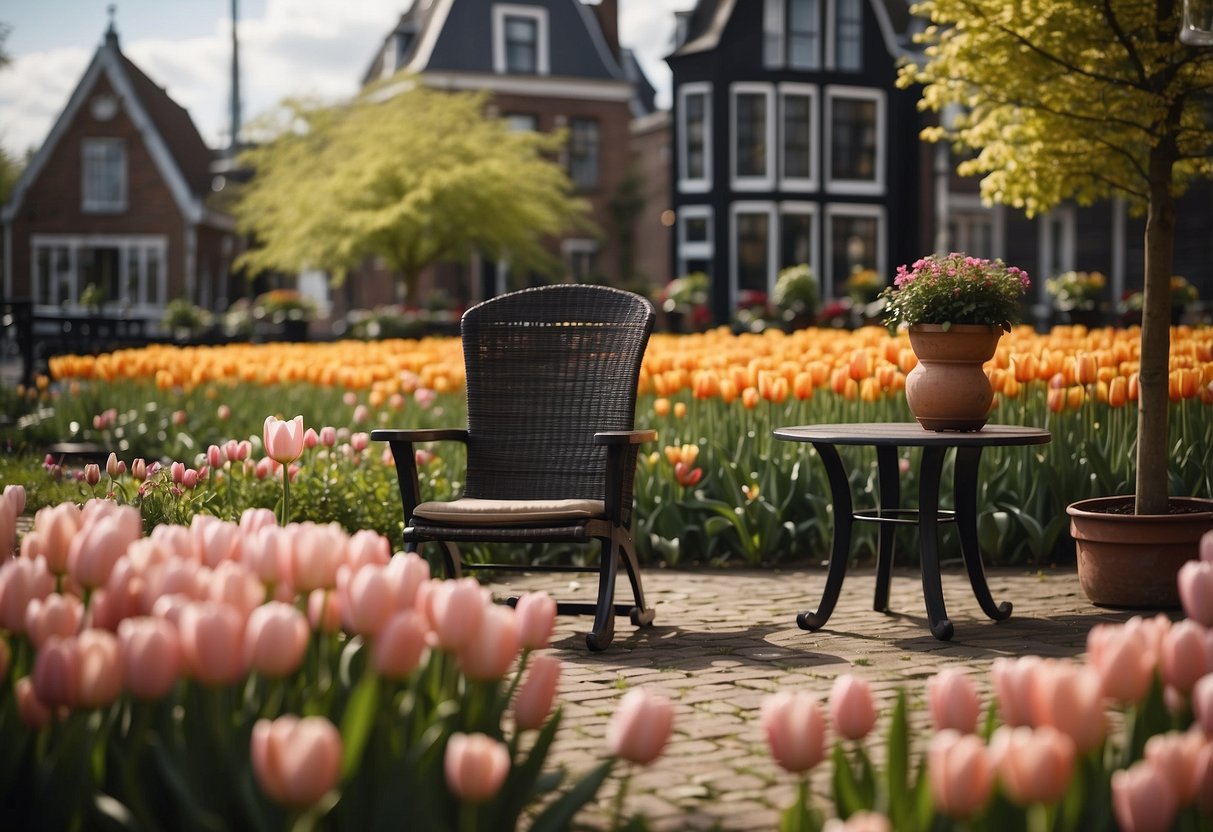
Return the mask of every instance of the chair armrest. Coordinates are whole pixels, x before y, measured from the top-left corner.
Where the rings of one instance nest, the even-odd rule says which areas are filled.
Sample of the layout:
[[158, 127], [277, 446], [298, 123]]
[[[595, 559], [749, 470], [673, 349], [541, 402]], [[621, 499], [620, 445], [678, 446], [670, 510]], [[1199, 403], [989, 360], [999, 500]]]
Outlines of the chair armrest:
[[374, 441], [402, 442], [423, 442], [449, 440], [467, 442], [469, 432], [465, 429], [377, 429], [370, 432], [370, 439]]
[[619, 431], [611, 431], [595, 432], [594, 439], [596, 444], [611, 445], [625, 445], [638, 444], [656, 440], [658, 435], [657, 431], [652, 429], [641, 429], [643, 430]]

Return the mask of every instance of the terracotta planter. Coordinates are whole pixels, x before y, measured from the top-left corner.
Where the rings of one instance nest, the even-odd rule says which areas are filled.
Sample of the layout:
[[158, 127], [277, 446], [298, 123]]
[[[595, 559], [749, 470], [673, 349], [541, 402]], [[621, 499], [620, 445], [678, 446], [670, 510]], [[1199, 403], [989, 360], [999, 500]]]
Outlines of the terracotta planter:
[[1071, 520], [1070, 529], [1076, 543], [1078, 576], [1084, 593], [1097, 606], [1162, 609], [1179, 607], [1177, 574], [1184, 562], [1199, 557], [1199, 542], [1202, 535], [1213, 528], [1213, 499], [1171, 497], [1171, 506], [1182, 511], [1161, 515], [1132, 515], [1133, 497], [1110, 497], [1079, 501], [1066, 508]]
[[911, 411], [925, 429], [939, 431], [978, 431], [985, 425], [993, 398], [993, 390], [982, 365], [993, 356], [1002, 332], [997, 326], [953, 325], [946, 329], [939, 325], [914, 325], [909, 328], [909, 339], [919, 363], [906, 377], [905, 388], [907, 402]]

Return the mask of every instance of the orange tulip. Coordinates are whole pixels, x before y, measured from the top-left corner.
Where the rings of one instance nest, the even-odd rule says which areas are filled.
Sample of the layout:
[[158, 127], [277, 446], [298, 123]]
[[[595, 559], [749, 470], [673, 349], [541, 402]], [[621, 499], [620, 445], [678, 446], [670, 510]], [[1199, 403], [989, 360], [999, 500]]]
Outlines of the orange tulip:
[[1065, 389], [1050, 386], [1047, 390], [1047, 405], [1050, 411], [1057, 413], [1065, 409], [1066, 403]]
[[812, 397], [813, 393], [813, 383], [812, 374], [808, 371], [797, 373], [794, 380], [792, 389], [795, 396], [798, 400], [805, 400]]
[[747, 409], [753, 409], [757, 405], [761, 398], [758, 390], [753, 387], [746, 387], [742, 392], [742, 404]]
[[669, 415], [671, 407], [670, 401], [667, 398], [661, 397], [655, 400], [653, 404], [653, 409], [656, 416], [662, 418]]

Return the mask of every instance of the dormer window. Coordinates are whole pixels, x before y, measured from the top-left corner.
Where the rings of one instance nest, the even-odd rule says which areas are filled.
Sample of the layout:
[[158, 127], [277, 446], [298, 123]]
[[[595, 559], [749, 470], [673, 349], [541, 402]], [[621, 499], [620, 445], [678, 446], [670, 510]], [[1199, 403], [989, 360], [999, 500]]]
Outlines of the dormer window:
[[82, 141], [82, 211], [92, 213], [114, 213], [124, 211], [127, 206], [127, 166], [125, 142], [121, 139], [111, 138], [90, 138]]
[[834, 7], [834, 69], [846, 71], [859, 71], [862, 67], [862, 0], [836, 0]]
[[770, 69], [787, 68], [805, 70], [819, 69], [821, 61], [820, 0], [765, 0], [764, 27], [764, 65]]
[[494, 70], [499, 74], [544, 75], [549, 74], [548, 30], [547, 9], [542, 7], [505, 4], [493, 4]]

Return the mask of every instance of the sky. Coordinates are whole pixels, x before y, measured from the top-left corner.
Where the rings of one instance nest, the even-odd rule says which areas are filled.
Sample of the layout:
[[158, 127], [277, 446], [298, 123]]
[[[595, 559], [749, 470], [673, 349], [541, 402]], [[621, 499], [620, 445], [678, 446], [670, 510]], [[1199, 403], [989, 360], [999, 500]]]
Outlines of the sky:
[[[230, 0], [3, 0], [0, 4], [0, 22], [11, 27], [3, 48], [13, 61], [0, 71], [0, 146], [16, 155], [41, 145], [104, 37], [112, 4], [121, 50], [190, 114], [203, 137], [213, 148], [227, 145], [231, 55]], [[242, 112], [245, 123], [289, 95], [339, 99], [354, 94], [379, 45], [411, 0], [238, 0]], [[663, 60], [672, 45], [675, 11], [691, 8], [696, 0], [619, 0], [621, 43], [635, 51], [659, 94], [658, 104], [669, 106], [669, 71]]]

